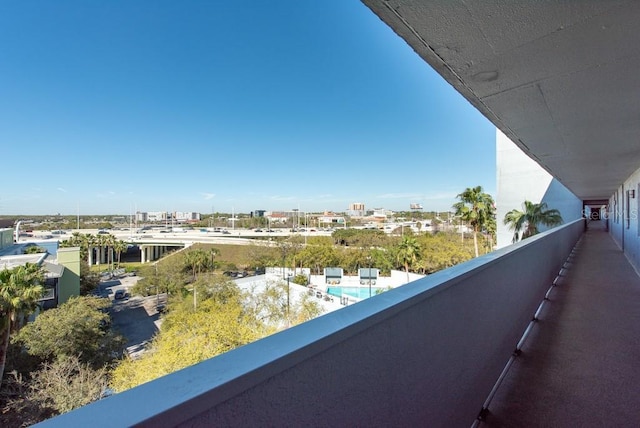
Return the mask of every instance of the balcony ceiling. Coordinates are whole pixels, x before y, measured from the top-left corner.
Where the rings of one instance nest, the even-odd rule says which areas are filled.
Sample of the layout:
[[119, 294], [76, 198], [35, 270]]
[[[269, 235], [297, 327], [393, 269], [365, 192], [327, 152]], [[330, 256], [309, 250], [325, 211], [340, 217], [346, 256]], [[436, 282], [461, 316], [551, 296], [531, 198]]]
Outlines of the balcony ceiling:
[[584, 0], [535, 2], [531, 1], [405, 0], [362, 0], [365, 4], [398, 34], [427, 62], [524, 151], [582, 199], [607, 199], [640, 164], [640, 2]]

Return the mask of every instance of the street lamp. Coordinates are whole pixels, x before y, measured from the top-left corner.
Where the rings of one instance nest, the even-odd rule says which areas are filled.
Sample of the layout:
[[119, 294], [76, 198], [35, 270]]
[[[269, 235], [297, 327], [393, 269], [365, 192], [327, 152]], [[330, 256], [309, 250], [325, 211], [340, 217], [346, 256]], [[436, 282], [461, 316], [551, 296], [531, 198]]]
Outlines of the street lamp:
[[[283, 246], [283, 248], [282, 252], [283, 256], [282, 271], [283, 279], [285, 278], [286, 264], [286, 250]], [[287, 279], [288, 281], [288, 277], [287, 275]]]

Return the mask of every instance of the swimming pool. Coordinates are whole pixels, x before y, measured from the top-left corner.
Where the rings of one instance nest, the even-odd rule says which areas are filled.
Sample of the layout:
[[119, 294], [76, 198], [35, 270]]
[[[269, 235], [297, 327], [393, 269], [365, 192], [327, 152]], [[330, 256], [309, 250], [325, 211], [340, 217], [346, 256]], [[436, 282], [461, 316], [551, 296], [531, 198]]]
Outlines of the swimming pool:
[[[327, 288], [327, 293], [337, 297], [341, 297], [344, 295], [346, 295], [360, 299], [364, 299], [370, 297], [369, 292], [369, 286], [352, 287], [348, 287], [334, 286]], [[379, 290], [384, 289], [381, 287], [371, 287], [371, 296], [375, 296]]]

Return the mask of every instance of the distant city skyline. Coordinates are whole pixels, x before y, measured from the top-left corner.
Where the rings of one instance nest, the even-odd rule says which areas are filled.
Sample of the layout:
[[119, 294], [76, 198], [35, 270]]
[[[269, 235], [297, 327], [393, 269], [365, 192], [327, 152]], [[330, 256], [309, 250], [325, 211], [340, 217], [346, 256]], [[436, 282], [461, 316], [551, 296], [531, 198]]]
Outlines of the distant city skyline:
[[[256, 209], [248, 211], [221, 211], [205, 212], [178, 210], [174, 211], [167, 211], [159, 210], [149, 211], [137, 210], [136, 212], [126, 213], [57, 213], [38, 214], [28, 213], [6, 214], [11, 217], [24, 216], [26, 220], [28, 216], [41, 217], [53, 216], [76, 217], [89, 217], [93, 216], [100, 217], [118, 217], [133, 218], [140, 214], [155, 214], [159, 213], [178, 214], [195, 213], [205, 217], [213, 214], [236, 215], [251, 215], [259, 212], [266, 213], [288, 213], [299, 212], [302, 214], [316, 214], [320, 215], [327, 212], [350, 215], [350, 209], [336, 210], [306, 211], [301, 208], [293, 208], [289, 209], [269, 210]], [[433, 212], [437, 213], [456, 212], [452, 208], [441, 210], [430, 210], [410, 208], [404, 209], [393, 210], [383, 207], [366, 207], [364, 211], [365, 216], [372, 212], [380, 210], [395, 212], [419, 212], [426, 213]]]
[[0, 4], [0, 31], [3, 59], [0, 65], [0, 137], [3, 185], [0, 189], [0, 215], [75, 215], [128, 214], [135, 210], [217, 212], [283, 211], [295, 208], [305, 212], [346, 211], [350, 203], [363, 202], [366, 207], [408, 212], [411, 203], [423, 205], [424, 211], [447, 211], [465, 188], [479, 185], [495, 196], [495, 128], [360, 2], [193, 2], [118, 3], [33, 0]]

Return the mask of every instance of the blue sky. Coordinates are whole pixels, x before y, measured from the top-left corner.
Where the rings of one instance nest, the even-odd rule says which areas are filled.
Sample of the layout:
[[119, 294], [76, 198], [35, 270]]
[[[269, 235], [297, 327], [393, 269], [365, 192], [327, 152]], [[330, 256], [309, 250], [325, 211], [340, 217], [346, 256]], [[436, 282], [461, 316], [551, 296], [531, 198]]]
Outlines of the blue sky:
[[247, 212], [257, 210], [345, 211], [351, 202], [397, 210], [408, 210], [410, 203], [421, 203], [425, 210], [447, 210], [465, 187], [482, 185], [488, 193], [495, 194], [495, 128], [360, 2], [343, 0], [235, 1], [9, 1], [0, 2], [0, 151], [3, 184], [0, 188], [0, 214], [115, 214], [143, 211]]

